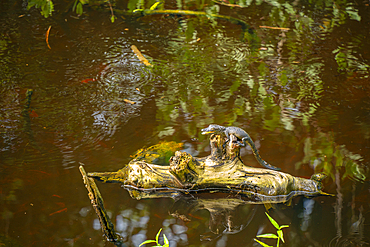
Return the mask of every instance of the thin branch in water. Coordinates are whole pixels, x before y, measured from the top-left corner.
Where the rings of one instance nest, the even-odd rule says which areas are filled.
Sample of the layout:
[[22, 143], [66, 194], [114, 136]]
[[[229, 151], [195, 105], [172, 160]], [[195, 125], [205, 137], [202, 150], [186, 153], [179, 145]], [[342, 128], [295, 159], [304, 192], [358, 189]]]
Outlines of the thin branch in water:
[[276, 27], [266, 26], [258, 26], [261, 28], [274, 29], [278, 30], [282, 30], [287, 31], [291, 29], [289, 28]]
[[110, 0], [107, 0], [111, 13], [111, 22], [113, 23], [116, 18], [114, 14], [112, 6]]
[[213, 0], [213, 2], [214, 2], [221, 5], [232, 7], [237, 7], [244, 8], [242, 6], [235, 4], [225, 3], [227, 2], [223, 1]]

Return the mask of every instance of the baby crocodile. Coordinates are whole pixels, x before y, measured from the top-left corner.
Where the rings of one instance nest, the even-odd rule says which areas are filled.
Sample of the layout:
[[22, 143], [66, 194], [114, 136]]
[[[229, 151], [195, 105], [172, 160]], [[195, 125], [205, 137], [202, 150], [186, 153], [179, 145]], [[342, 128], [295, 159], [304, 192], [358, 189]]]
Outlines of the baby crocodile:
[[322, 184], [322, 180], [326, 178], [327, 176], [326, 174], [322, 173], [315, 173], [317, 174], [313, 174], [310, 179], [319, 182], [317, 183], [317, 187], [320, 191], [323, 187]]
[[271, 165], [262, 159], [257, 150], [251, 138], [248, 134], [247, 132], [240, 128], [236, 127], [226, 127], [214, 124], [212, 124], [207, 127], [208, 128], [202, 129], [202, 134], [208, 134], [212, 133], [219, 134], [225, 134], [227, 138], [227, 140], [225, 144], [230, 141], [230, 134], [232, 134], [243, 142], [239, 142], [240, 146], [245, 147], [247, 142], [252, 149], [254, 155], [258, 162], [258, 163], [267, 168], [274, 170], [282, 170], [279, 168]]

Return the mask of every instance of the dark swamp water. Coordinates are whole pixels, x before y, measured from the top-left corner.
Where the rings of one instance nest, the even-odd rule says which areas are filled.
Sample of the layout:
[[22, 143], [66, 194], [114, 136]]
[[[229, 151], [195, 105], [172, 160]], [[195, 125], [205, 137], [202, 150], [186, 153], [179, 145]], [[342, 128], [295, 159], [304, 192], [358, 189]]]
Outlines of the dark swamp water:
[[[259, 246], [253, 239], [258, 234], [275, 232], [265, 215], [266, 209], [279, 224], [290, 225], [284, 230], [285, 246], [370, 246], [369, 172], [370, 152], [370, 1], [238, 1], [235, 6], [208, 1], [170, 1], [165, 3], [165, 9], [202, 10], [242, 19], [254, 29], [244, 40], [241, 27], [224, 20], [203, 17], [158, 15], [139, 18], [124, 16], [111, 23], [109, 13], [84, 6], [84, 14], [79, 17], [70, 10], [65, 12], [69, 1], [55, 1], [55, 12], [47, 19], [41, 16], [38, 9], [26, 10], [27, 2], [4, 0], [0, 5], [0, 246], [115, 246], [103, 239], [99, 223], [91, 205], [78, 168], [81, 161], [87, 171], [116, 171], [127, 164], [136, 150], [165, 141], [183, 142], [191, 154], [201, 157], [209, 154], [209, 142], [200, 130], [212, 123], [237, 126], [246, 130], [255, 141], [263, 158], [270, 163], [295, 176], [308, 177], [317, 172], [324, 172], [329, 176], [323, 181], [326, 191], [335, 197], [294, 198], [290, 205], [241, 205], [229, 221], [221, 214], [216, 217], [200, 207], [189, 216], [191, 221], [182, 220], [170, 214], [175, 201], [167, 198], [135, 200], [118, 184], [97, 183], [116, 229], [128, 246], [137, 246], [146, 239], [153, 239], [161, 227], [170, 241], [170, 246]], [[137, 1], [117, 1], [117, 8], [132, 10], [141, 6]], [[247, 165], [259, 167], [249, 149], [243, 149], [242, 158]], [[154, 67], [142, 64], [131, 49], [132, 44], [136, 46]], [[49, 49], [45, 41], [45, 34], [50, 25]], [[266, 28], [262, 26], [290, 28], [288, 30]], [[147, 2], [146, 9], [155, 2]], [[265, 240], [272, 246], [276, 242]], [[34, 93], [27, 97], [29, 89]]]

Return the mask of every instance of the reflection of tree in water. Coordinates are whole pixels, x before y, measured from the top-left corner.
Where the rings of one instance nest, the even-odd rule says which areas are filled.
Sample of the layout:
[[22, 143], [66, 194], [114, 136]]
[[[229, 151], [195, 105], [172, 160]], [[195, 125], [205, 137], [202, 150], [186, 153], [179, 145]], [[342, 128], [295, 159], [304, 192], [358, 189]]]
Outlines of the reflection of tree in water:
[[[353, 44], [361, 43], [361, 34], [347, 40], [348, 49], [334, 49], [322, 52], [322, 43], [334, 38], [333, 29], [345, 24], [348, 18], [359, 22], [358, 11], [351, 3], [342, 3], [318, 4], [320, 8], [268, 1], [270, 18], [264, 18], [264, 24], [272, 26], [289, 27], [290, 31], [255, 29], [261, 46], [260, 50], [251, 49], [250, 44], [229, 37], [219, 29], [210, 27], [210, 33], [201, 33], [208, 24], [200, 22], [196, 19], [186, 19], [181, 22], [181, 27], [174, 33], [178, 36], [167, 41], [162, 56], [167, 58], [166, 62], [159, 60], [155, 73], [166, 79], [165, 89], [156, 100], [157, 108], [157, 118], [161, 124], [157, 127], [161, 139], [167, 136], [180, 136], [185, 132], [188, 136], [202, 138], [196, 135], [197, 130], [212, 122], [238, 125], [243, 127], [248, 124], [262, 127], [271, 132], [278, 132], [285, 135], [283, 128], [289, 132], [293, 132], [302, 125], [308, 128], [315, 117], [325, 94], [324, 89], [332, 86], [323, 75], [336, 54], [349, 54], [345, 57], [339, 56], [352, 69], [359, 68], [358, 74], [368, 73], [366, 63], [360, 61], [358, 49], [364, 49], [364, 45], [353, 50], [356, 58], [351, 53], [351, 47], [359, 47]], [[238, 9], [238, 13], [248, 13], [248, 7], [262, 3], [234, 3], [246, 8]], [[328, 23], [327, 17], [316, 15], [320, 12], [337, 17]], [[302, 143], [299, 137], [293, 137], [292, 143]], [[332, 7], [334, 5], [341, 6], [340, 10]], [[170, 73], [167, 66], [173, 69], [174, 73]], [[300, 144], [300, 149], [305, 147]]]

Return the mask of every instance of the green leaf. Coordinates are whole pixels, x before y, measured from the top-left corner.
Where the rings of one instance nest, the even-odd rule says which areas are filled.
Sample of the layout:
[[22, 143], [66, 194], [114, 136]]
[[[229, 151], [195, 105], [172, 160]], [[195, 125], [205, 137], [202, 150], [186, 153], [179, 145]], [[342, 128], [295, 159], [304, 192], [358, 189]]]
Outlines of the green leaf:
[[158, 245], [158, 239], [159, 241], [160, 232], [162, 231], [162, 227], [158, 232], [156, 236], [156, 242]]
[[274, 226], [276, 229], [280, 229], [279, 224], [270, 216], [269, 215], [267, 212], [265, 212], [270, 221]]
[[265, 234], [258, 235], [255, 237], [266, 238], [271, 238], [276, 239], [280, 238], [276, 235], [271, 233], [269, 233]]
[[114, 23], [114, 22], [117, 17], [114, 15], [112, 15], [111, 18], [111, 22]]
[[283, 237], [283, 233], [282, 230], [278, 230], [277, 232], [279, 237], [283, 242], [284, 244], [285, 242]]
[[361, 16], [359, 16], [358, 12], [359, 11], [351, 6], [348, 7], [346, 7], [346, 11], [350, 18], [350, 19], [358, 21], [361, 21]]
[[165, 245], [169, 245], [169, 241], [165, 234], [163, 234], [164, 242]]
[[281, 228], [280, 229], [289, 227], [289, 225], [283, 225], [279, 227]]
[[76, 14], [81, 15], [82, 15], [83, 11], [83, 6], [81, 2], [79, 2], [76, 7]]
[[76, 9], [77, 4], [79, 1], [80, 0], [76, 0], [74, 3], [72, 10], [73, 11], [77, 10]]
[[155, 10], [156, 8], [160, 3], [161, 2], [157, 2], [153, 4], [150, 8], [150, 10]]
[[52, 1], [50, 0], [46, 0], [48, 1], [44, 1], [42, 6], [41, 7], [41, 14], [46, 18], [47, 18], [51, 15], [54, 10], [54, 5]]
[[256, 239], [254, 239], [254, 240], [264, 247], [273, 247], [271, 246], [270, 246]]
[[36, 2], [34, 1], [30, 1], [32, 0], [28, 1], [28, 3], [27, 10], [28, 10], [32, 7], [36, 5]]
[[28, 1], [27, 10], [28, 10], [32, 7], [40, 8], [41, 10], [41, 14], [46, 18], [50, 16], [54, 10], [54, 5], [52, 1], [50, 0], [30, 0]]
[[156, 243], [156, 241], [154, 240], [147, 240], [143, 242], [139, 245], [139, 247], [145, 244], [152, 243]]

